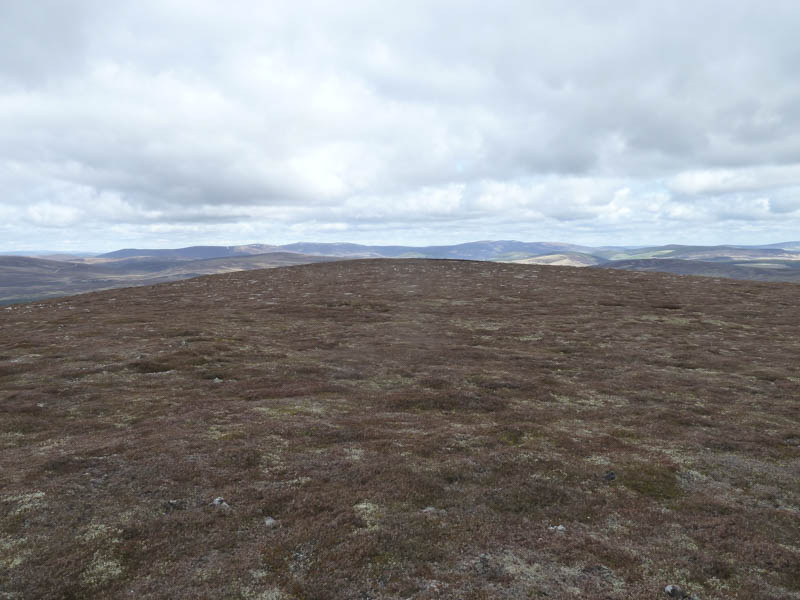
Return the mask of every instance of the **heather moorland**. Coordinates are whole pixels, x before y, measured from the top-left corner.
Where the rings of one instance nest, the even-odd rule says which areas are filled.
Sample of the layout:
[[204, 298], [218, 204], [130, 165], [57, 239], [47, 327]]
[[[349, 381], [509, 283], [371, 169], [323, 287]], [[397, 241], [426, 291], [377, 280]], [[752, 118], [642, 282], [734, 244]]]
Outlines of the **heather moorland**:
[[800, 311], [797, 285], [608, 270], [464, 261], [384, 259], [335, 262], [208, 276], [154, 286], [118, 289], [5, 307], [0, 318], [0, 599], [150, 598], [330, 599], [449, 598], [660, 598], [666, 584], [678, 585], [702, 599], [800, 599]]

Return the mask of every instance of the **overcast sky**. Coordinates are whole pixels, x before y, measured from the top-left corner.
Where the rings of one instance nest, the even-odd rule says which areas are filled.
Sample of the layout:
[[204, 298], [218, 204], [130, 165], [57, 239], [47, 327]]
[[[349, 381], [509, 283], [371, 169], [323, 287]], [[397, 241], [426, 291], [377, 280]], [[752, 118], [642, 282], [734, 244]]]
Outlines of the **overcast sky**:
[[580, 2], [434, 0], [311, 2], [164, 0], [120, 2], [69, 0], [3, 0], [0, 13], [0, 250], [108, 250], [124, 247], [174, 247], [198, 244], [285, 243], [302, 240], [414, 244], [441, 244], [486, 239], [548, 240], [589, 244], [766, 243], [800, 239], [800, 4], [795, 0]]

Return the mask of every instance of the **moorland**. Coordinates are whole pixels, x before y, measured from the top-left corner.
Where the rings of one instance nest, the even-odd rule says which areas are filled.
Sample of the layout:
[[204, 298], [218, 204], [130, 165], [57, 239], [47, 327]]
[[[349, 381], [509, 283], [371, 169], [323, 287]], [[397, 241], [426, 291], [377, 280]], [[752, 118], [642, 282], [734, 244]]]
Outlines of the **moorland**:
[[670, 583], [705, 599], [800, 599], [800, 310], [797, 284], [677, 276], [670, 274], [467, 261], [382, 259], [345, 261], [232, 273], [13, 305], [0, 310], [0, 598], [10, 599], [145, 598], [333, 599], [446, 598], [660, 598]]

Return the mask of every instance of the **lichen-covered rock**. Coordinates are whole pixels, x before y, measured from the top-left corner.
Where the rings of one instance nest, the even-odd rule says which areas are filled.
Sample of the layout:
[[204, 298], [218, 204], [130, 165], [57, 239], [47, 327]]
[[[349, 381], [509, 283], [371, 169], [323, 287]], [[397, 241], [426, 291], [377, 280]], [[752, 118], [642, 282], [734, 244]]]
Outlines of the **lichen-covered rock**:
[[264, 522], [266, 528], [270, 529], [279, 527], [279, 522], [275, 519], [272, 517], [265, 517]]
[[670, 584], [665, 587], [664, 590], [665, 595], [671, 598], [676, 598], [684, 600], [700, 600], [699, 597], [692, 593], [686, 591], [676, 585]]
[[216, 497], [211, 503], [211, 505], [223, 510], [227, 511], [231, 510], [231, 506], [225, 501], [223, 497]]

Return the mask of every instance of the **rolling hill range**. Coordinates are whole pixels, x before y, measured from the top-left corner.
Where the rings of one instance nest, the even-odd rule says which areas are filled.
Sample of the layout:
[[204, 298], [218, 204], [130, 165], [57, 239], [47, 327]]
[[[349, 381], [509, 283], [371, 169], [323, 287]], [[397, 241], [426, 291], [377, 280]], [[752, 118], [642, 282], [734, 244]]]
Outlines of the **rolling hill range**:
[[681, 277], [669, 274], [464, 261], [386, 259], [341, 261], [219, 275], [9, 306], [0, 312], [0, 591], [7, 598], [165, 598], [318, 599], [658, 598], [669, 583], [706, 600], [800, 599], [800, 412], [800, 311], [796, 285]]
[[673, 259], [665, 258], [661, 259], [641, 259], [610, 261], [599, 265], [604, 268], [638, 271], [665, 272], [681, 275], [689, 275], [711, 277], [718, 277], [758, 281], [778, 281], [800, 283], [800, 261], [794, 260], [774, 260], [764, 259], [751, 262], [710, 262], [699, 260]]
[[197, 246], [178, 249], [126, 249], [98, 255], [98, 259], [112, 259], [138, 257], [149, 257], [179, 259], [191, 259], [238, 256], [278, 251], [314, 255], [356, 258], [429, 258], [515, 262], [543, 256], [576, 254], [594, 257], [594, 263], [618, 260], [647, 259], [657, 258], [729, 262], [755, 260], [800, 260], [800, 242], [789, 242], [764, 246], [690, 246], [672, 245], [648, 247], [593, 247], [555, 242], [522, 242], [510, 240], [482, 241], [452, 245], [430, 246], [373, 246], [348, 243], [317, 243], [305, 242], [276, 246], [257, 244], [238, 246]]
[[655, 247], [618, 250], [599, 250], [593, 253], [610, 261], [619, 260], [650, 259], [695, 260], [710, 262], [762, 261], [771, 260], [800, 260], [800, 254], [795, 250], [779, 248], [763, 248], [728, 246], [697, 246], [668, 245]]
[[[451, 245], [429, 246], [391, 246], [365, 245], [349, 243], [323, 243], [303, 242], [277, 246], [258, 244], [239, 246], [198, 246], [176, 249], [125, 249], [98, 255], [99, 259], [112, 259], [138, 257], [153, 257], [177, 259], [190, 259], [237, 256], [249, 254], [259, 254], [276, 251], [299, 253], [309, 255], [332, 256], [351, 258], [430, 258], [476, 260], [497, 260], [532, 257], [557, 252], [572, 252], [595, 251], [591, 248], [572, 244], [549, 242], [523, 242], [507, 241], [480, 241]], [[619, 248], [605, 248], [597, 250], [612, 252], [623, 250]]]
[[280, 246], [284, 250], [331, 256], [375, 257], [394, 258], [425, 258], [475, 260], [509, 260], [569, 251], [578, 252], [592, 250], [587, 247], [564, 243], [548, 242], [522, 242], [510, 240], [501, 241], [481, 241], [452, 245], [415, 247], [409, 246], [365, 246], [354, 244], [299, 243]]
[[103, 289], [151, 284], [194, 277], [201, 275], [244, 270], [268, 268], [342, 259], [283, 252], [274, 252], [269, 254], [236, 256], [196, 260], [142, 257], [122, 258], [114, 260], [82, 259], [78, 261], [50, 260], [17, 256], [0, 256], [0, 305], [51, 297], [56, 297]]
[[[187, 278], [198, 275], [340, 259], [367, 258], [434, 258], [582, 267], [603, 267], [631, 270], [671, 272], [677, 274], [722, 277], [768, 281], [799, 282], [800, 257], [799, 242], [791, 242], [760, 247], [725, 246], [683, 246], [675, 245], [640, 248], [610, 247], [591, 247], [551, 242], [481, 241], [447, 246], [371, 246], [343, 243], [299, 243], [280, 246], [257, 244], [233, 246], [197, 246], [175, 249], [125, 249], [89, 257], [74, 257], [55, 255], [44, 257], [0, 256], [0, 304], [10, 303], [109, 288], [149, 284]], [[33, 258], [49, 261], [37, 263]]]
[[167, 259], [192, 260], [198, 260], [216, 258], [224, 258], [253, 255], [283, 251], [280, 247], [262, 244], [250, 244], [252, 245], [229, 246], [195, 246], [177, 249], [124, 249], [98, 255], [97, 258], [106, 259], [122, 259], [140, 257], [149, 257]]

